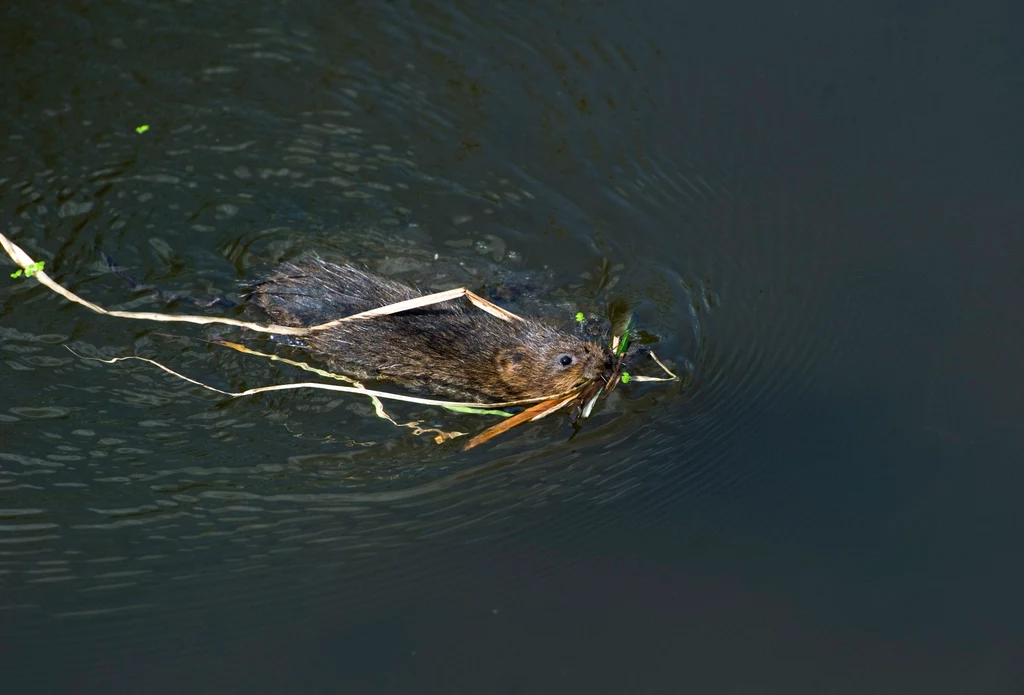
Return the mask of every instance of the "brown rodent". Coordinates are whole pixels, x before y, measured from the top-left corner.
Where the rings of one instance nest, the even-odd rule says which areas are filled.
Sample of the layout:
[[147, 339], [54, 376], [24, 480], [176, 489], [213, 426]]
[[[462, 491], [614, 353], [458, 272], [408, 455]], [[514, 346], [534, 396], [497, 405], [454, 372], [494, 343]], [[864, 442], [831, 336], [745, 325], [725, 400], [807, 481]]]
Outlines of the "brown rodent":
[[[608, 376], [614, 359], [609, 349], [529, 319], [509, 322], [469, 305], [465, 297], [397, 314], [356, 320], [302, 336], [301, 345], [324, 361], [330, 370], [359, 379], [382, 379], [452, 398], [482, 402], [506, 402], [566, 392], [582, 382]], [[277, 324], [293, 326], [314, 326], [357, 313], [423, 295], [415, 289], [348, 265], [337, 265], [316, 258], [297, 264], [285, 264], [269, 277], [253, 285], [248, 297]]]

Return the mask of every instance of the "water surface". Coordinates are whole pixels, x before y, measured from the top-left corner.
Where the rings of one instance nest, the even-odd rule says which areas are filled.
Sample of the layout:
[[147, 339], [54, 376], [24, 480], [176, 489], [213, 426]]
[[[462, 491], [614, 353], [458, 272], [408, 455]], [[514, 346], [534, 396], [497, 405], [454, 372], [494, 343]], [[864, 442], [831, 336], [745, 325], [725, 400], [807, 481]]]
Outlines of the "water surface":
[[[99, 691], [612, 692], [1020, 692], [1022, 643], [1020, 473], [1022, 178], [1020, 11], [1011, 4], [830, 3], [606, 4], [571, 2], [160, 3], [124, 2], [9, 4], [2, 25], [0, 203], [5, 231], [69, 288], [108, 308], [192, 311], [128, 289], [95, 254], [100, 246], [141, 280], [177, 294], [236, 297], [242, 285], [282, 260], [316, 252], [438, 287], [530, 287], [511, 307], [563, 319], [627, 304], [659, 356], [684, 377], [678, 384], [621, 386], [581, 428], [553, 417], [467, 453], [373, 418], [371, 405], [337, 393], [287, 392], [230, 401], [134, 361], [105, 366], [73, 356], [145, 355], [220, 388], [239, 389], [303, 378], [296, 370], [207, 344], [233, 331], [113, 320], [70, 305], [30, 280], [9, 280], [0, 287], [0, 648], [5, 692]], [[395, 405], [395, 417], [473, 433], [480, 420]]]

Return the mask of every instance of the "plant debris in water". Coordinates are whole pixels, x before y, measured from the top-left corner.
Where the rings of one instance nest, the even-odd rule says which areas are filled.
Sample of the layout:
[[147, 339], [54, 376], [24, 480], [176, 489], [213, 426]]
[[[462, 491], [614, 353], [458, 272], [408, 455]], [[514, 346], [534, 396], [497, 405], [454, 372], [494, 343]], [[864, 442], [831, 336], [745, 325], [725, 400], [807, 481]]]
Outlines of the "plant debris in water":
[[[614, 331], [610, 347], [618, 360], [607, 378], [581, 384], [567, 392], [542, 397], [502, 403], [451, 402], [367, 389], [350, 377], [323, 371], [302, 363], [254, 351], [236, 343], [212, 341], [216, 344], [246, 353], [289, 364], [329, 378], [349, 382], [351, 386], [311, 382], [293, 383], [254, 388], [241, 392], [229, 392], [199, 382], [176, 372], [154, 360], [136, 356], [129, 356], [110, 359], [88, 358], [110, 364], [129, 359], [144, 361], [188, 382], [230, 397], [241, 397], [269, 391], [314, 388], [353, 393], [371, 398], [377, 415], [400, 427], [411, 427], [416, 434], [434, 433], [436, 443], [465, 435], [461, 432], [446, 432], [433, 428], [422, 428], [418, 422], [398, 423], [384, 411], [380, 398], [442, 407], [454, 412], [501, 416], [504, 420], [472, 438], [464, 448], [470, 449], [524, 422], [535, 421], [560, 410], [580, 406], [580, 417], [588, 417], [598, 399], [609, 394], [619, 382], [642, 381], [669, 381], [678, 379], [650, 350], [649, 355], [666, 373], [668, 377], [650, 377], [632, 376], [624, 370], [634, 315], [629, 315]], [[300, 328], [296, 327], [260, 324], [225, 318], [146, 312], [109, 311], [78, 296], [54, 281], [43, 271], [44, 261], [37, 262], [4, 235], [0, 233], [0, 244], [20, 268], [11, 277], [35, 277], [39, 282], [66, 299], [103, 315], [150, 321], [229, 325], [277, 335], [303, 335], [354, 320], [367, 320], [464, 297], [480, 309], [506, 321], [524, 321], [520, 317], [497, 306], [464, 288], [453, 289], [400, 302], [336, 319], [320, 325]], [[529, 406], [524, 410], [514, 415], [499, 409], [514, 406]], [[575, 319], [581, 323], [585, 318], [582, 312], [577, 312]]]

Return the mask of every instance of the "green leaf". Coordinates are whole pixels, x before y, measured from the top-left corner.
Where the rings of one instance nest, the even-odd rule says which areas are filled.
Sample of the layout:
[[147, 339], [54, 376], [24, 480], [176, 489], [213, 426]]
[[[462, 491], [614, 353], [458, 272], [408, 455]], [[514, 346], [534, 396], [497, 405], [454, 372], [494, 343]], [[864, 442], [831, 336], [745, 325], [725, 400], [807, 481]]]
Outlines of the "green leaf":
[[145, 133], [149, 129], [149, 125], [144, 125], [139, 126], [135, 128], [136, 132], [139, 134]]
[[30, 277], [43, 269], [45, 265], [45, 261], [38, 261], [26, 267], [24, 270], [20, 269], [11, 274], [11, 278], [18, 278], [24, 273], [25, 277]]
[[474, 408], [462, 406], [442, 406], [445, 408], [452, 411], [469, 414], [480, 415], [497, 415], [503, 417], [511, 417], [511, 414], [501, 410], [495, 410], [478, 408]]
[[622, 355], [627, 349], [629, 342], [629, 334], [635, 321], [635, 315], [631, 314], [630, 315], [619, 335], [619, 341], [618, 345], [615, 349], [616, 356]]
[[585, 315], [581, 312], [577, 312], [575, 315], [575, 320], [578, 322], [582, 323], [585, 319]]
[[623, 372], [620, 377], [623, 384], [628, 384], [632, 377], [631, 376], [628, 372]]

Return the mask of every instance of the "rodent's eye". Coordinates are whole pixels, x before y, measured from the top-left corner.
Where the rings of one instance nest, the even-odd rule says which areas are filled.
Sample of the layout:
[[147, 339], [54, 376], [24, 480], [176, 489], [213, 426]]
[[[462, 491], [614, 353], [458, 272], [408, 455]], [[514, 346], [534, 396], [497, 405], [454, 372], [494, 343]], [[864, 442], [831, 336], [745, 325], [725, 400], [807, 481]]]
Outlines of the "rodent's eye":
[[574, 361], [572, 355], [565, 354], [559, 357], [559, 362], [563, 367], [567, 367], [573, 364]]

